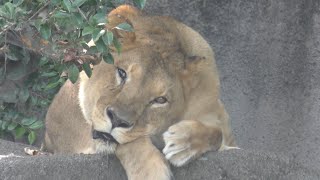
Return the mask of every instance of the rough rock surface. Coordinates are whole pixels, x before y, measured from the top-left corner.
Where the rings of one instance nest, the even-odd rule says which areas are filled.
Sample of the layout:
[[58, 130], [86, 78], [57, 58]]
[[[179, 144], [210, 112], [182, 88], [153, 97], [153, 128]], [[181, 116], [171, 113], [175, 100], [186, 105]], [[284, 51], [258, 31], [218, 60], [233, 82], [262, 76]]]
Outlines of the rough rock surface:
[[[23, 154], [23, 149], [27, 145], [0, 140], [0, 155], [7, 155], [14, 152], [17, 157], [13, 156], [5, 157], [0, 156], [0, 179], [9, 180], [17, 180], [21, 179], [26, 180], [62, 179], [60, 180], [71, 179], [84, 179], [82, 180], [93, 179], [126, 180], [126, 175], [119, 161], [114, 156], [100, 155], [77, 155], [69, 156], [61, 155], [47, 156], [43, 155], [39, 156], [27, 156]], [[212, 152], [186, 166], [179, 168], [172, 168], [175, 179], [180, 180], [201, 180], [224, 179], [244, 179], [248, 180], [253, 179], [286, 179], [290, 180], [295, 179], [320, 179], [320, 173], [307, 169], [291, 161], [289, 158], [281, 157], [268, 153], [261, 153], [257, 151], [233, 150], [224, 152], [218, 153]]]
[[[232, 125], [238, 144], [243, 150], [218, 153], [209, 153], [206, 157], [183, 168], [173, 169], [177, 179], [319, 179], [320, 155], [320, 124], [319, 120], [320, 108], [320, 0], [267, 0], [263, 1], [245, 0], [182, 0], [178, 1], [162, 0], [147, 0], [146, 11], [153, 14], [173, 16], [200, 32], [208, 41], [215, 50], [217, 63], [220, 73], [222, 98], [230, 115]], [[121, 179], [125, 178], [123, 170], [115, 158], [100, 155], [90, 156], [70, 156], [31, 157], [19, 158], [13, 157], [0, 159], [0, 179]], [[9, 143], [4, 143], [0, 141], [0, 155], [7, 154], [20, 149]]]

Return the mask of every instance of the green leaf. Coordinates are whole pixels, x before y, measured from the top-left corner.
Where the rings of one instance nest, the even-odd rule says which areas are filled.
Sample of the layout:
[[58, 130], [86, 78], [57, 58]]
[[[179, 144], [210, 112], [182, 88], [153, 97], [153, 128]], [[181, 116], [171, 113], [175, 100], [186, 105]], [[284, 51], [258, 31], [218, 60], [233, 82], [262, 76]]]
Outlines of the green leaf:
[[82, 27], [83, 27], [83, 18], [81, 14], [77, 12], [75, 13], [73, 13], [72, 16], [72, 21], [75, 21], [77, 26]]
[[67, 79], [64, 77], [60, 77], [59, 81], [57, 81], [61, 83], [59, 84], [64, 84]]
[[18, 61], [22, 59], [23, 57], [22, 53], [21, 52], [21, 48], [14, 46], [9, 46], [9, 52], [7, 54], [8, 59], [12, 60], [13, 61]]
[[7, 130], [11, 131], [15, 129], [16, 128], [18, 124], [15, 122], [11, 122], [7, 128]]
[[47, 24], [42, 24], [40, 28], [40, 33], [43, 38], [47, 40], [51, 37], [51, 27]]
[[28, 99], [30, 95], [29, 92], [30, 91], [26, 88], [22, 88], [24, 89], [20, 89], [19, 96], [19, 98], [20, 102], [25, 103]]
[[1, 128], [3, 130], [5, 130], [7, 127], [9, 123], [7, 122], [9, 121], [3, 121]]
[[85, 0], [75, 0], [73, 3], [74, 6], [77, 7], [78, 7], [82, 5], [87, 1]]
[[106, 18], [106, 14], [104, 13], [98, 13], [96, 14], [89, 19], [89, 22], [93, 25], [95, 26], [99, 24], [106, 24], [107, 20]]
[[100, 30], [102, 29], [95, 29], [92, 33], [92, 38], [94, 42], [97, 42], [100, 38], [101, 36], [105, 34], [105, 30], [104, 29]]
[[35, 122], [28, 127], [28, 128], [33, 129], [33, 130], [38, 129], [42, 127], [43, 127], [43, 122], [41, 121], [37, 121]]
[[90, 54], [94, 54], [98, 53], [98, 50], [96, 46], [92, 46], [88, 49], [87, 53]]
[[118, 54], [120, 54], [121, 50], [121, 45], [117, 38], [114, 37], [113, 39], [113, 43], [115, 47], [117, 50]]
[[82, 31], [82, 36], [89, 35], [87, 34], [92, 34], [92, 33], [94, 29], [94, 28], [90, 26], [88, 26], [84, 27], [84, 29]]
[[19, 80], [26, 76], [29, 73], [28, 66], [24, 65], [26, 64], [20, 63], [16, 63], [15, 66], [16, 67], [12, 69], [8, 72], [7, 73], [7, 79], [14, 80]]
[[60, 86], [60, 82], [59, 81], [55, 81], [57, 82], [50, 83], [43, 89], [46, 91], [52, 89], [58, 86], [59, 84]]
[[22, 61], [24, 64], [28, 64], [30, 60], [30, 55], [29, 51], [27, 51], [24, 47], [21, 52], [23, 57], [22, 60]]
[[37, 121], [37, 119], [32, 117], [33, 118], [26, 118], [26, 117], [22, 119], [21, 124], [27, 126], [31, 125], [32, 124]]
[[38, 98], [33, 96], [31, 96], [30, 101], [31, 99], [31, 104], [32, 106], [36, 106], [38, 102]]
[[[4, 67], [0, 67], [0, 84], [2, 84], [5, 79], [5, 74]], [[0, 98], [1, 100], [1, 96], [0, 94]]]
[[42, 66], [48, 63], [49, 61], [50, 60], [46, 57], [41, 57], [40, 60], [39, 64], [37, 65], [41, 67]]
[[68, 69], [68, 77], [70, 81], [74, 84], [77, 80], [79, 75], [79, 71], [78, 67], [74, 64], [72, 64]]
[[146, 1], [147, 0], [134, 0], [133, 3], [134, 1], [134, 5], [141, 9], [143, 9], [145, 5]]
[[107, 31], [107, 33], [105, 33], [102, 37], [103, 40], [106, 45], [111, 45], [113, 41], [113, 33], [111, 31]]
[[43, 25], [43, 20], [41, 19], [37, 19], [35, 20], [33, 25], [35, 26], [38, 31], [40, 31], [41, 27], [42, 23]]
[[49, 104], [49, 102], [45, 100], [41, 100], [40, 102], [40, 106], [43, 107], [47, 107]]
[[50, 2], [51, 6], [59, 6], [57, 5], [61, 4], [61, 0], [51, 0]]
[[13, 0], [13, 2], [16, 7], [21, 5], [24, 1], [25, 0]]
[[54, 18], [63, 19], [71, 17], [70, 16], [70, 14], [65, 12], [59, 11], [55, 12], [52, 16]]
[[111, 53], [107, 53], [109, 54], [103, 55], [103, 59], [106, 63], [110, 64], [114, 64], [114, 59]]
[[29, 63], [28, 62], [30, 61], [30, 55], [28, 51], [27, 52], [25, 48], [18, 47], [13, 45], [10, 45], [9, 48], [9, 53], [8, 51], [7, 56], [9, 60], [18, 61], [23, 61], [21, 62], [25, 65]]
[[82, 66], [83, 69], [88, 77], [90, 78], [92, 74], [92, 70], [89, 63], [84, 63]]
[[63, 4], [68, 11], [71, 12], [73, 8], [72, 9], [72, 5], [70, 1], [71, 0], [63, 0]]
[[107, 48], [102, 39], [100, 39], [96, 42], [95, 43], [95, 44], [98, 50], [98, 52], [102, 53], [107, 52]]
[[134, 31], [131, 25], [127, 23], [122, 23], [118, 25], [114, 28], [121, 30], [128, 31], [129, 32], [133, 32]]
[[[7, 23], [6, 20], [5, 20], [1, 18], [0, 19], [0, 27], [4, 27]], [[1, 15], [1, 7], [0, 9], [0, 17]], [[3, 37], [2, 36], [2, 38], [3, 38]]]
[[39, 76], [44, 77], [53, 77], [58, 75], [58, 73], [54, 71], [50, 72], [46, 72], [40, 74], [42, 75]]
[[5, 119], [10, 120], [11, 120], [15, 119], [18, 113], [15, 111], [10, 110], [10, 111], [6, 113]]
[[36, 139], [36, 133], [34, 131], [30, 131], [29, 136], [28, 134], [28, 138], [29, 144], [33, 144]]
[[26, 132], [26, 128], [19, 126], [21, 127], [16, 128], [15, 131], [15, 137], [16, 139], [20, 139]]
[[4, 4], [4, 6], [6, 10], [9, 14], [10, 19], [13, 19], [15, 14], [15, 9], [13, 4], [9, 2], [8, 2]]
[[17, 103], [18, 101], [18, 95], [19, 93], [18, 88], [14, 87], [13, 88], [13, 89], [9, 91], [6, 92], [6, 91], [0, 93], [0, 101], [3, 101], [9, 103]]

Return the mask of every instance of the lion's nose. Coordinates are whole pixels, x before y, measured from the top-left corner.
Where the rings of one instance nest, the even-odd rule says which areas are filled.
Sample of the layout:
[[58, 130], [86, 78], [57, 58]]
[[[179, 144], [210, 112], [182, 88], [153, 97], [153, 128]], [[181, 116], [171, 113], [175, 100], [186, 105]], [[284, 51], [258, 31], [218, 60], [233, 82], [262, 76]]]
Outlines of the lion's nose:
[[108, 107], [106, 110], [106, 112], [108, 116], [111, 121], [112, 125], [112, 129], [118, 127], [128, 128], [132, 126], [132, 123], [130, 123], [122, 119], [118, 116], [117, 115], [113, 109], [114, 108]]

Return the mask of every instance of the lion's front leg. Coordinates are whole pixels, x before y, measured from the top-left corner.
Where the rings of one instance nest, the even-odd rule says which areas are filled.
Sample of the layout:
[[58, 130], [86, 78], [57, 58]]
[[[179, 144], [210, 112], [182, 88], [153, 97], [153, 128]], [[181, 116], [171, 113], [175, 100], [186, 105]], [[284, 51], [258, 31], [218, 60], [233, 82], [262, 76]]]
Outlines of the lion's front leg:
[[163, 152], [165, 156], [173, 165], [177, 166], [181, 166], [187, 163], [191, 160], [198, 157], [202, 154], [208, 151], [217, 151], [221, 147], [222, 141], [223, 136], [222, 131], [219, 127], [209, 127], [205, 125], [199, 121], [193, 120], [184, 120], [180, 122], [171, 126], [163, 135], [165, 143], [165, 148], [164, 146]]
[[116, 154], [127, 173], [128, 180], [139, 180], [143, 179], [148, 180], [170, 180], [172, 176], [169, 164], [166, 160], [161, 152], [152, 144], [151, 140], [147, 137], [142, 137], [132, 142], [125, 144], [119, 145], [116, 150]]

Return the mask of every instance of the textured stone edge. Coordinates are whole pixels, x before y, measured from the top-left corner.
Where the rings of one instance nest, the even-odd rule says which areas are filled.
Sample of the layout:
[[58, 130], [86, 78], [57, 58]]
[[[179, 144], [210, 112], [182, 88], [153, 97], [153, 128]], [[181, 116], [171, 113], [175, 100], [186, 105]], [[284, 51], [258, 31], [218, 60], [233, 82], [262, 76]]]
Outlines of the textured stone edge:
[[[118, 179], [116, 180], [126, 179], [125, 172], [119, 162], [114, 156], [110, 155], [54, 155], [28, 156], [24, 155], [23, 150], [27, 145], [0, 140], [0, 155], [5, 155], [12, 154], [8, 157], [4, 157], [0, 158], [0, 179]], [[269, 153], [252, 150], [232, 150], [223, 152], [210, 152], [202, 157], [183, 167], [172, 167], [172, 169], [175, 179], [188, 179], [192, 180], [197, 179], [320, 179], [319, 171], [307, 169], [297, 164], [293, 163], [289, 158]]]

